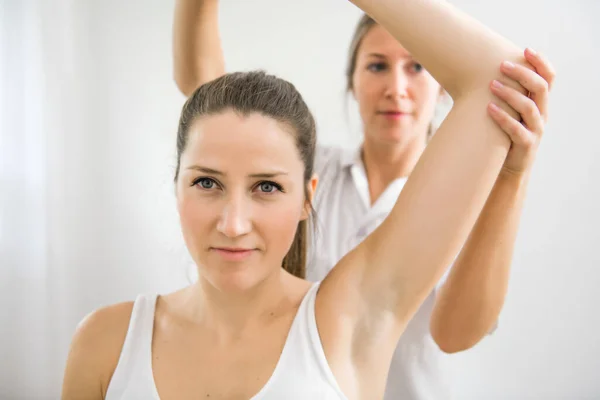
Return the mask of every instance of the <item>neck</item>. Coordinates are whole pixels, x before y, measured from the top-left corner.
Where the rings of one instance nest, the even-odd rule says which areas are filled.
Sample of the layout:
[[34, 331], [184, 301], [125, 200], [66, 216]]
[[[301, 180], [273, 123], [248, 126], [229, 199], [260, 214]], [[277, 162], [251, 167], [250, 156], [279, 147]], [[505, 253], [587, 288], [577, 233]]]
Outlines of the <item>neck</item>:
[[396, 179], [408, 176], [414, 168], [425, 148], [427, 142], [419, 135], [415, 135], [414, 139], [408, 142], [391, 145], [388, 143], [374, 143], [365, 139], [362, 150], [362, 158], [368, 179], [371, 202], [373, 204], [389, 184]]
[[197, 283], [191, 287], [188, 299], [191, 311], [190, 318], [195, 322], [213, 331], [221, 338], [226, 341], [242, 336], [246, 332], [271, 321], [279, 316], [287, 309], [291, 301], [289, 288], [293, 277], [283, 270], [279, 270], [260, 283], [247, 290], [224, 290], [217, 288], [204, 278], [200, 277]]

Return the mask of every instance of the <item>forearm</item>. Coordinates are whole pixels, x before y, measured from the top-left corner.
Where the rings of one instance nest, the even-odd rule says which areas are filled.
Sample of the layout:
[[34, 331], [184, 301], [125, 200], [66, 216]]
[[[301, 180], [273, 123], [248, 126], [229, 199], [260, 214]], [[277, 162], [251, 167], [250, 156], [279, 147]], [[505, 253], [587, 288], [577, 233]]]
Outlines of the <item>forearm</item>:
[[453, 98], [482, 86], [488, 86], [492, 79], [497, 79], [516, 88], [518, 86], [499, 74], [499, 66], [503, 60], [524, 63], [521, 50], [507, 40], [443, 0], [350, 0], [356, 5], [372, 17], [385, 28], [422, 64]]
[[457, 259], [445, 283], [438, 294], [431, 321], [431, 332], [434, 339], [443, 351], [450, 352], [462, 351], [472, 347], [490, 331], [497, 320], [503, 306], [507, 290], [512, 257], [525, 195], [528, 178], [501, 172], [469, 237]]
[[370, 272], [373, 282], [364, 279], [365, 290], [375, 297], [384, 290], [401, 321], [409, 318], [431, 291], [468, 238], [491, 193], [508, 153], [511, 139], [489, 116], [487, 109], [490, 102], [502, 105], [513, 118], [518, 115], [514, 110], [494, 97], [489, 87], [493, 79], [499, 79], [501, 60], [522, 58], [520, 51], [496, 35], [445, 3], [429, 0], [354, 0], [367, 12], [384, 23], [386, 28], [448, 89], [454, 92], [454, 103], [452, 109], [425, 149], [388, 218], [364, 243], [364, 251], [356, 252], [362, 263], [379, 266]]
[[224, 74], [225, 70], [224, 58], [219, 34], [218, 19], [218, 0], [176, 0], [173, 30], [173, 62], [174, 78], [180, 91], [187, 96], [191, 95], [197, 87]]

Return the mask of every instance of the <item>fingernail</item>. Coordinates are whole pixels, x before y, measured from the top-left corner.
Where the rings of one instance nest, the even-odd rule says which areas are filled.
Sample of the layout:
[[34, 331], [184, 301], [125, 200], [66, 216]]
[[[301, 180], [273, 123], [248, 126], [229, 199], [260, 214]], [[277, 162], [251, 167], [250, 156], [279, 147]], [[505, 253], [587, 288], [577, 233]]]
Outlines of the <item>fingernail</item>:
[[527, 50], [531, 55], [536, 56], [537, 54], [537, 52], [531, 48], [527, 48]]
[[503, 64], [502, 64], [505, 69], [509, 70], [515, 67], [515, 63], [514, 65], [512, 62], [508, 61], [504, 61]]
[[492, 111], [496, 112], [499, 111], [499, 107], [493, 103], [490, 103], [489, 105]]
[[493, 79], [492, 86], [495, 88], [499, 89], [503, 87], [502, 83], [498, 82], [500, 81], [494, 80]]

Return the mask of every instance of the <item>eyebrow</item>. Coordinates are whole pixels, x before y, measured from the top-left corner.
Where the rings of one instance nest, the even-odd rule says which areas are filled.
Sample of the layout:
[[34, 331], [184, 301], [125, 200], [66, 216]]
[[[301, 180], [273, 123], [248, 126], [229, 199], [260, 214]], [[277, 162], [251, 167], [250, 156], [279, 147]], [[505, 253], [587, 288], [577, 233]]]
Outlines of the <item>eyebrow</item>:
[[368, 56], [376, 57], [377, 58], [381, 58], [385, 59], [386, 57], [385, 55], [378, 53], [369, 53]]
[[[288, 175], [288, 173], [280, 170], [275, 170], [277, 171], [250, 174], [247, 176], [254, 178], [261, 178], [265, 179], [267, 178], [271, 178], [282, 175]], [[197, 165], [193, 165], [187, 168], [189, 170], [194, 170], [208, 174], [222, 176], [227, 175], [220, 171], [210, 168]]]
[[[387, 56], [383, 54], [379, 53], [369, 53], [368, 52], [367, 57], [373, 57], [381, 59], [387, 59]], [[402, 57], [400, 58], [409, 59], [413, 59], [412, 55], [408, 54]]]

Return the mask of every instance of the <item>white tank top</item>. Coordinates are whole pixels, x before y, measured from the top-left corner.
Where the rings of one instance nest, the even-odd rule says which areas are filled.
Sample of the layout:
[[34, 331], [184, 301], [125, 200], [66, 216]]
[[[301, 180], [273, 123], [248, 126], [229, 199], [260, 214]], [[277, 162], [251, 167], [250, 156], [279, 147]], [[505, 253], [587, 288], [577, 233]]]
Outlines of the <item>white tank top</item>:
[[[292, 324], [279, 360], [271, 377], [265, 385], [251, 400], [304, 400], [309, 399], [332, 400], [347, 400], [337, 383], [326, 359], [317, 328], [315, 313], [315, 300], [319, 284], [315, 283], [309, 290], [302, 301]], [[153, 377], [151, 351], [155, 308], [157, 295], [139, 295], [134, 304], [128, 330], [118, 363], [106, 393], [106, 400], [160, 400]]]

